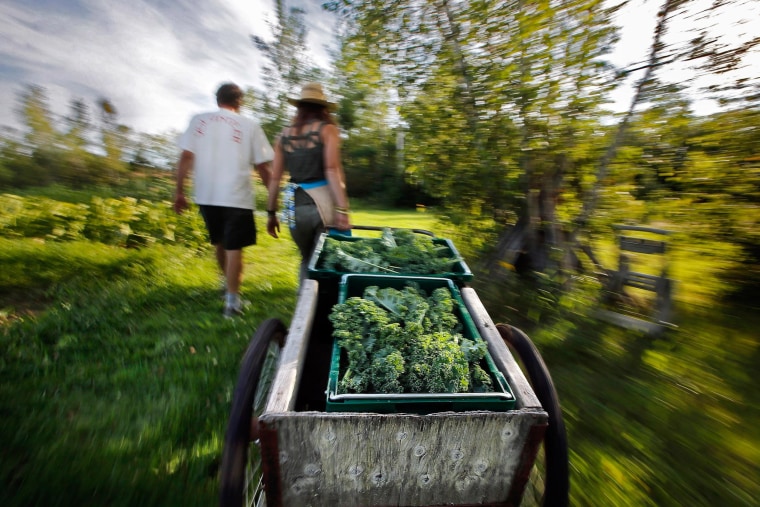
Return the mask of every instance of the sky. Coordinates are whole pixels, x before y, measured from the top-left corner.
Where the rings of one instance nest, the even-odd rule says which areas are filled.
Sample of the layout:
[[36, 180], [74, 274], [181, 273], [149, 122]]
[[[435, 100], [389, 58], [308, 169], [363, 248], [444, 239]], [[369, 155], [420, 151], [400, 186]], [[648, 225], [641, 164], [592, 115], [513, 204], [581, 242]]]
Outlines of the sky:
[[[101, 98], [107, 98], [117, 109], [118, 121], [140, 132], [161, 133], [171, 129], [182, 130], [193, 114], [216, 107], [214, 94], [220, 83], [232, 81], [244, 88], [260, 84], [261, 58], [250, 40], [252, 34], [271, 40], [269, 24], [274, 20], [272, 0], [40, 0], [3, 0], [0, 4], [0, 125], [18, 126], [17, 95], [31, 83], [46, 88], [51, 108], [55, 114], [66, 114], [72, 98], [80, 98], [92, 106]], [[324, 58], [323, 43], [329, 42], [332, 16], [319, 10], [319, 1], [303, 0], [300, 6], [305, 9], [315, 59]]]
[[[243, 87], [260, 86], [261, 58], [250, 40], [252, 33], [270, 41], [274, 0], [26, 0], [3, 0], [0, 4], [0, 126], [19, 127], [17, 95], [31, 84], [45, 87], [53, 114], [66, 115], [72, 99], [83, 99], [93, 109], [99, 99], [106, 98], [117, 108], [119, 122], [143, 133], [163, 133], [183, 130], [192, 115], [215, 107], [214, 92], [221, 82], [233, 81]], [[644, 60], [648, 51], [660, 1], [635, 0], [617, 17], [621, 27], [621, 40], [611, 58], [614, 64], [627, 65]], [[331, 14], [320, 10], [321, 0], [292, 0], [285, 5], [305, 9], [312, 56], [316, 62], [326, 62], [325, 46], [330, 44], [334, 20]], [[735, 11], [753, 21], [729, 31], [727, 37], [740, 31], [760, 34], [760, 1], [746, 0], [745, 8]], [[634, 76], [613, 97], [617, 110], [624, 110], [630, 101]], [[760, 55], [754, 54], [756, 63], [750, 71], [760, 75]], [[702, 113], [713, 112], [709, 103], [697, 104]], [[697, 0], [705, 4], [712, 0]]]

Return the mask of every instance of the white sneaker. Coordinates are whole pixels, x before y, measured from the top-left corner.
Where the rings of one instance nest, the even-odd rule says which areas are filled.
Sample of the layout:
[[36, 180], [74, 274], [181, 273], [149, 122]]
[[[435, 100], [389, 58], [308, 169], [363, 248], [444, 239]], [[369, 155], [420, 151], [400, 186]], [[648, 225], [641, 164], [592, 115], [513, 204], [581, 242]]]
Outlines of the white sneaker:
[[224, 312], [223, 313], [225, 318], [232, 318], [244, 315], [244, 309], [251, 304], [249, 300], [239, 299], [238, 304], [225, 304]]
[[242, 307], [237, 307], [229, 306], [225, 305], [224, 311], [223, 313], [224, 317], [229, 319], [235, 317], [242, 316], [244, 312]]

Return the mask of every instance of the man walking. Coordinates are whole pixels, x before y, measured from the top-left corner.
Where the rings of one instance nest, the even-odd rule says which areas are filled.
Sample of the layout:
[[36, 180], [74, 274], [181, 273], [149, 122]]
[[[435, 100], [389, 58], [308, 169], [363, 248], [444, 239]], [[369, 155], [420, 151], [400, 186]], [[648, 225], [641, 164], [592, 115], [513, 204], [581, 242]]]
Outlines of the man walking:
[[251, 174], [252, 165], [259, 173], [264, 185], [268, 187], [270, 175], [270, 164], [275, 154], [260, 125], [253, 120], [240, 114], [244, 92], [234, 83], [225, 83], [216, 92], [218, 111], [202, 113], [194, 116], [178, 143], [182, 151], [178, 164], [176, 191], [174, 203], [174, 212], [181, 213], [189, 207], [184, 191], [186, 177], [194, 171], [194, 199], [204, 220], [220, 268], [225, 278], [225, 299], [224, 316], [229, 317], [241, 315], [244, 306], [240, 296], [243, 268], [243, 247], [256, 244], [256, 227], [253, 214], [254, 202]]

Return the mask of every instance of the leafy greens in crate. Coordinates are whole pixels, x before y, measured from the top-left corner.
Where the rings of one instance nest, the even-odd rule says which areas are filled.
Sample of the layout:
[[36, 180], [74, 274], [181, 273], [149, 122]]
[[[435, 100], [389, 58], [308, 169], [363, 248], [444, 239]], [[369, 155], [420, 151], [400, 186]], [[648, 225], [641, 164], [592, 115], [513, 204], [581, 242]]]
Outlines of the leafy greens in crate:
[[480, 365], [487, 353], [487, 343], [466, 338], [461, 333], [461, 324], [453, 311], [455, 302], [449, 289], [441, 287], [434, 289], [429, 298], [422, 289], [409, 285], [400, 290], [389, 287], [368, 286], [364, 290], [363, 297], [353, 296], [334, 306], [329, 316], [338, 345], [346, 352], [347, 366], [341, 373], [339, 391], [346, 393], [429, 393], [490, 392], [494, 391], [491, 377]]
[[325, 239], [319, 267], [328, 270], [359, 273], [407, 273], [430, 274], [451, 271], [459, 259], [451, 255], [451, 250], [445, 245], [437, 244], [431, 237], [414, 233], [409, 230], [384, 228], [381, 237], [373, 238], [363, 238], [352, 241], [345, 241], [329, 237]]

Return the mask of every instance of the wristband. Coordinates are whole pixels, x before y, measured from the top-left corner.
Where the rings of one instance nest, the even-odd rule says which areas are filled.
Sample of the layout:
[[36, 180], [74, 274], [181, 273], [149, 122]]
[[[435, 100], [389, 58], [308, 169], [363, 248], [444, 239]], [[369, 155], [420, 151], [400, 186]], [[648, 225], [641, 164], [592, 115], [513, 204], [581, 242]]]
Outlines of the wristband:
[[269, 217], [275, 217], [276, 215], [276, 210], [267, 210], [267, 213]]

